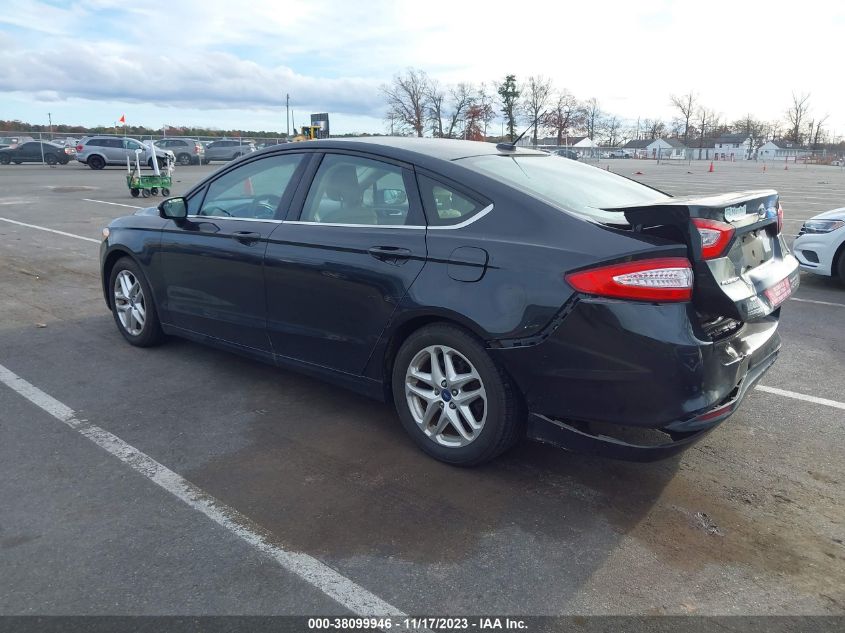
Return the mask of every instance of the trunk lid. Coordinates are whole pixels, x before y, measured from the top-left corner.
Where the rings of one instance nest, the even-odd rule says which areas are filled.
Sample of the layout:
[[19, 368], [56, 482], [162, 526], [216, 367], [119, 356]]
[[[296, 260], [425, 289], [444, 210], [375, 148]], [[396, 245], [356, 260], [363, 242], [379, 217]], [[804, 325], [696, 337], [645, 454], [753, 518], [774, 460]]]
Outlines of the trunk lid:
[[[790, 253], [778, 229], [778, 193], [773, 190], [754, 190], [711, 196], [688, 196], [669, 198], [654, 203], [605, 209], [623, 214], [632, 231], [686, 244], [694, 272], [693, 303], [706, 321], [725, 317], [742, 321], [751, 321], [767, 316], [798, 288], [799, 281], [798, 262]], [[734, 230], [720, 256], [708, 258], [703, 255], [701, 234], [694, 222], [695, 218], [727, 224]]]

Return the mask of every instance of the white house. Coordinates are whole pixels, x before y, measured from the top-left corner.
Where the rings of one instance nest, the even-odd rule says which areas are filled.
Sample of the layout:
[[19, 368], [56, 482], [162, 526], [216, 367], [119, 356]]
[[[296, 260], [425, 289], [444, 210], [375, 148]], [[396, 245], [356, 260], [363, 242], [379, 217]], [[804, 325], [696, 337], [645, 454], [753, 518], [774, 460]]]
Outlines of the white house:
[[811, 152], [801, 147], [800, 144], [781, 140], [772, 140], [762, 145], [758, 150], [757, 154], [758, 160], [777, 160], [794, 161], [798, 158], [810, 155]]
[[668, 139], [659, 138], [655, 139], [642, 139], [632, 140], [625, 144], [622, 149], [630, 153], [637, 158], [660, 159], [683, 159], [686, 154], [686, 147], [683, 143], [676, 139]]
[[753, 140], [749, 135], [741, 133], [725, 134], [715, 139], [714, 146], [716, 160], [746, 160], [752, 158], [753, 152]]

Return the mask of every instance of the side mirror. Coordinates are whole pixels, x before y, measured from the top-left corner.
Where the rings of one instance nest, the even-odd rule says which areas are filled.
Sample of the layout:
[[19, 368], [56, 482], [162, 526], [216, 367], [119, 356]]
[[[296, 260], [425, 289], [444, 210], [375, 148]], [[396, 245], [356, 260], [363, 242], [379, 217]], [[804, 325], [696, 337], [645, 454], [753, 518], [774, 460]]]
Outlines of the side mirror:
[[161, 202], [158, 207], [160, 217], [167, 219], [171, 219], [178, 222], [184, 220], [187, 216], [187, 200], [183, 197], [172, 197]]
[[397, 189], [386, 189], [380, 190], [381, 198], [382, 198], [381, 202], [388, 205], [395, 205], [402, 204], [408, 200], [405, 191]]

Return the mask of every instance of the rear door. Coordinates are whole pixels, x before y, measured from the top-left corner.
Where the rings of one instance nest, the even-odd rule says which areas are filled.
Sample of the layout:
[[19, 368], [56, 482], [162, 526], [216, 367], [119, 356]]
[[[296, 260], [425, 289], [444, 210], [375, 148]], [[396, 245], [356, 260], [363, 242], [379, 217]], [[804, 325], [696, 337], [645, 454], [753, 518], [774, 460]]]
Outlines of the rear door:
[[356, 375], [361, 374], [373, 349], [397, 306], [422, 269], [426, 259], [426, 228], [411, 166], [369, 156], [339, 152], [314, 155], [313, 163], [319, 163], [309, 188], [305, 181], [297, 194], [302, 208], [299, 217], [284, 222], [270, 237], [266, 258], [268, 328], [274, 351], [278, 355]]
[[269, 353], [270, 345], [266, 330], [267, 312], [263, 270], [267, 239], [280, 222], [279, 209], [286, 210], [303, 161], [303, 154], [287, 153], [261, 157], [224, 172], [189, 199], [189, 217], [180, 224], [169, 222], [162, 232], [162, 271], [167, 287], [163, 308], [167, 323], [191, 332], [204, 335], [249, 349]]

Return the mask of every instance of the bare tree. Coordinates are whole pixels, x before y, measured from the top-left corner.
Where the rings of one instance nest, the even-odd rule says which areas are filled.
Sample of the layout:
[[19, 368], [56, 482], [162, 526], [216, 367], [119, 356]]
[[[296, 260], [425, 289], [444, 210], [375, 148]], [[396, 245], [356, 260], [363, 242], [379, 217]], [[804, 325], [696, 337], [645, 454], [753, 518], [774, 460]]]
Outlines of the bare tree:
[[500, 98], [501, 111], [505, 118], [508, 129], [509, 140], [513, 142], [516, 137], [515, 129], [518, 100], [521, 94], [515, 75], [509, 73], [505, 78], [502, 84], [499, 85], [497, 91]]
[[425, 94], [427, 116], [433, 136], [443, 138], [443, 109], [444, 93], [439, 84], [436, 80], [431, 80], [426, 87]]
[[715, 113], [704, 106], [699, 105], [697, 109], [694, 121], [697, 128], [698, 143], [699, 153], [698, 158], [701, 158], [701, 149], [704, 144], [704, 140], [707, 134], [712, 131], [712, 128], [717, 117]]
[[682, 124], [683, 130], [683, 139], [684, 145], [688, 145], [690, 127], [690, 123], [695, 113], [696, 103], [695, 96], [691, 90], [688, 94], [680, 96], [671, 95], [671, 103], [679, 112], [678, 122]]
[[474, 90], [472, 85], [463, 82], [449, 88], [450, 97], [450, 107], [449, 122], [446, 134], [446, 138], [453, 138], [459, 122], [465, 117], [466, 110], [472, 102], [474, 97]]
[[824, 124], [829, 117], [829, 114], [825, 114], [821, 119], [816, 122], [815, 126], [815, 130], [811, 139], [811, 149], [818, 149], [823, 137], [823, 128]]
[[481, 108], [481, 119], [483, 126], [483, 135], [486, 139], [487, 133], [487, 128], [490, 123], [495, 117], [495, 111], [492, 104], [492, 96], [488, 93], [486, 84], [482, 82], [478, 90], [477, 101]]
[[786, 119], [789, 126], [789, 130], [787, 134], [787, 139], [797, 143], [801, 143], [803, 138], [802, 131], [802, 126], [809, 113], [809, 94], [802, 94], [798, 97], [793, 91], [792, 96], [792, 104], [786, 113]]
[[619, 141], [619, 136], [621, 132], [621, 121], [615, 115], [608, 117], [604, 120], [602, 128], [604, 139], [608, 146], [615, 147]]
[[550, 109], [542, 118], [542, 125], [553, 132], [556, 135], [558, 147], [563, 144], [563, 138], [568, 135], [570, 128], [575, 127], [581, 123], [579, 116], [580, 112], [578, 103], [574, 96], [564, 90], [557, 94]]
[[601, 122], [602, 114], [603, 114], [596, 98], [594, 96], [584, 104], [585, 124], [585, 129], [587, 137], [592, 141]]
[[641, 124], [645, 138], [652, 139], [656, 139], [661, 137], [665, 134], [666, 126], [665, 122], [659, 119], [652, 119], [648, 118], [643, 120]]
[[424, 132], [427, 115], [427, 95], [429, 84], [428, 76], [424, 71], [408, 68], [404, 74], [397, 74], [393, 79], [391, 84], [382, 86], [381, 90], [387, 99], [389, 111], [393, 113], [395, 123], [406, 129], [411, 129], [417, 136], [422, 137]]
[[529, 77], [523, 95], [523, 109], [527, 115], [530, 124], [537, 122], [533, 127], [533, 144], [535, 148], [538, 143], [538, 138], [539, 118], [545, 111], [549, 103], [552, 92], [552, 84], [550, 79], [545, 78], [541, 75]]

